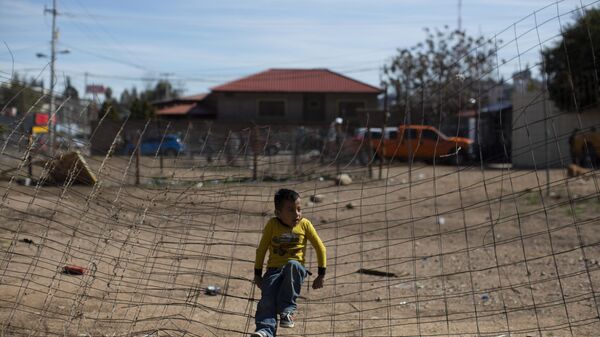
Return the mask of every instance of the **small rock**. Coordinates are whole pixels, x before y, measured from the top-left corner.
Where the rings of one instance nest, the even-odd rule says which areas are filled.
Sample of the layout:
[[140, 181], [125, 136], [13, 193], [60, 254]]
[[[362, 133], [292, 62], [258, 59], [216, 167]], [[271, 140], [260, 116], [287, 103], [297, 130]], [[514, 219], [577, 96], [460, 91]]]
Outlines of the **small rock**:
[[381, 297], [378, 296], [376, 299], [377, 302], [381, 302], [382, 301]]
[[419, 173], [417, 177], [419, 180], [422, 180], [426, 178], [426, 175], [423, 173]]
[[203, 182], [198, 182], [195, 186], [195, 188], [199, 189], [203, 187]]
[[437, 218], [437, 223], [440, 225], [444, 225], [445, 223], [445, 218], [440, 216], [440, 217]]
[[216, 286], [210, 285], [206, 288], [205, 293], [206, 294], [211, 296], [215, 296], [220, 293], [220, 288]]
[[310, 201], [315, 202], [313, 203], [318, 203], [323, 202], [324, 198], [324, 196], [320, 194], [315, 194], [317, 195], [311, 195], [310, 197]]
[[344, 206], [348, 209], [352, 209], [356, 208], [356, 206], [354, 202], [351, 202], [345, 205], [347, 206]]
[[402, 184], [406, 184], [407, 182], [407, 180], [406, 179], [402, 179], [401, 182]]
[[562, 197], [559, 194], [553, 191], [552, 190], [549, 194], [549, 197], [553, 199], [559, 199]]
[[346, 185], [350, 185], [352, 182], [352, 180], [348, 174], [339, 174], [336, 178], [335, 180], [337, 185], [346, 186]]

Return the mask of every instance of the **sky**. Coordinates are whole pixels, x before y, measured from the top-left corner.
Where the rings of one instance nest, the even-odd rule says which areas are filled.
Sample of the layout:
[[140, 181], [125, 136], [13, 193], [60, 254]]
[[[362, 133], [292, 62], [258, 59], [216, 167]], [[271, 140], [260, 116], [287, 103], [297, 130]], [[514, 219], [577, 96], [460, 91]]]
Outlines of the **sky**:
[[[97, 1], [75, 0], [57, 0], [58, 51], [69, 50], [68, 54], [58, 54], [55, 65], [57, 78], [56, 91], [62, 92], [67, 76], [82, 95], [85, 83], [110, 86], [117, 96], [126, 88], [136, 87], [139, 91], [155, 84], [158, 79], [168, 79], [187, 96], [209, 91], [211, 87], [271, 68], [326, 68], [375, 86], [380, 84], [381, 69], [394, 55], [397, 49], [413, 46], [425, 39], [424, 28], [458, 27], [459, 21], [469, 35], [483, 35], [494, 40], [499, 52], [497, 78], [506, 77], [538, 62], [540, 46], [549, 46], [559, 38], [561, 26], [572, 22], [573, 12], [582, 7], [598, 6], [598, 0], [566, 0], [558, 2], [545, 0], [462, 0], [459, 12], [458, 0], [233, 0], [206, 1], [202, 0], [107, 0]], [[36, 57], [37, 52], [50, 55], [52, 16], [43, 9], [52, 7], [52, 0], [0, 0], [0, 80], [6, 83], [13, 73], [42, 79], [49, 86], [49, 58]]]

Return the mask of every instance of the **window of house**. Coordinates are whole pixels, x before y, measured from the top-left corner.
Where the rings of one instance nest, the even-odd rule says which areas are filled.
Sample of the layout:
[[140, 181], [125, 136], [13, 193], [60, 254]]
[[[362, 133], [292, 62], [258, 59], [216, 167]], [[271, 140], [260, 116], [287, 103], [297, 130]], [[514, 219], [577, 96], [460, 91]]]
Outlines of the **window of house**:
[[270, 100], [265, 100], [263, 101], [259, 101], [258, 108], [258, 115], [261, 116], [270, 117], [277, 116], [281, 117], [285, 116], [285, 101], [281, 100], [282, 101]]
[[341, 101], [338, 105], [338, 114], [340, 115], [348, 118], [357, 116], [357, 110], [360, 109], [364, 109], [365, 107], [365, 103], [363, 102]]

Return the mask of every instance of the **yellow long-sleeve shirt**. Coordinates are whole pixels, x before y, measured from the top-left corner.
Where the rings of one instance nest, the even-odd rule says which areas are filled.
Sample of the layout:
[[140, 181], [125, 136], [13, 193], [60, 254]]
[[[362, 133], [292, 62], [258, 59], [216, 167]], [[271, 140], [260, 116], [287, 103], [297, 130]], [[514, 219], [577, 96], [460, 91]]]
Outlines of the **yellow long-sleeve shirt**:
[[326, 249], [324, 245], [311, 222], [307, 219], [303, 218], [292, 228], [285, 225], [275, 216], [268, 221], [263, 230], [262, 238], [256, 251], [255, 268], [256, 274], [261, 274], [265, 256], [268, 249], [269, 255], [267, 267], [272, 268], [277, 268], [283, 266], [290, 260], [296, 260], [304, 264], [306, 251], [307, 241], [309, 241], [316, 250], [319, 272], [320, 276], [325, 273], [326, 263]]

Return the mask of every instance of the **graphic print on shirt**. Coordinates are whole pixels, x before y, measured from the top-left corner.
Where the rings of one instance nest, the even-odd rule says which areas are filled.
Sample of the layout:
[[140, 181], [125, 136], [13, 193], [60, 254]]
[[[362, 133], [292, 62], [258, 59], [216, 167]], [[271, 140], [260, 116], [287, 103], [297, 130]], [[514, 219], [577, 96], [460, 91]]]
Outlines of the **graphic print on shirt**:
[[290, 249], [296, 247], [300, 242], [300, 236], [295, 233], [291, 232], [289, 233], [285, 233], [279, 236], [275, 236], [272, 238], [273, 252], [275, 254], [282, 256], [286, 255]]

